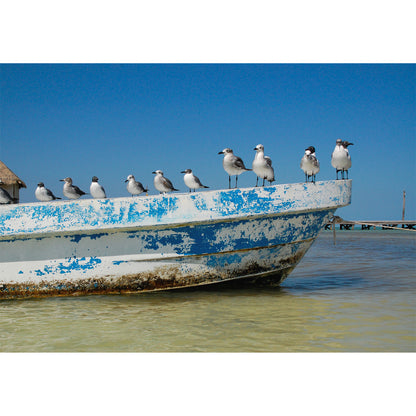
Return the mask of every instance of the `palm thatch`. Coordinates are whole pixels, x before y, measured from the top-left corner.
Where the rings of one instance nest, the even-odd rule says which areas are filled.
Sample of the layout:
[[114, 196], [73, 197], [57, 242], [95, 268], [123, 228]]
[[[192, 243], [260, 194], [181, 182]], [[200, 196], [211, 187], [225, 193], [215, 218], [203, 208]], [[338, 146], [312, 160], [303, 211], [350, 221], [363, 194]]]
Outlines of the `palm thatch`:
[[7, 186], [12, 186], [17, 184], [20, 188], [26, 188], [26, 184], [1, 161], [0, 162], [0, 179], [2, 183], [3, 184]]

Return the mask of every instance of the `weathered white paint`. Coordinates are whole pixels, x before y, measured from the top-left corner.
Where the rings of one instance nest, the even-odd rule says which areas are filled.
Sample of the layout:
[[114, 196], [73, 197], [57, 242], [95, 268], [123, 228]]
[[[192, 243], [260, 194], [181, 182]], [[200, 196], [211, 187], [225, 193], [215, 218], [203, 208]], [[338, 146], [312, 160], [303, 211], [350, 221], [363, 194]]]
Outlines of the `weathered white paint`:
[[284, 185], [159, 196], [94, 200], [60, 201], [4, 206], [0, 207], [0, 296], [7, 297], [56, 294], [120, 292], [187, 286], [247, 277], [255, 278], [276, 274], [278, 282], [296, 265], [335, 210], [350, 203], [351, 193], [351, 181], [327, 181], [318, 183]]

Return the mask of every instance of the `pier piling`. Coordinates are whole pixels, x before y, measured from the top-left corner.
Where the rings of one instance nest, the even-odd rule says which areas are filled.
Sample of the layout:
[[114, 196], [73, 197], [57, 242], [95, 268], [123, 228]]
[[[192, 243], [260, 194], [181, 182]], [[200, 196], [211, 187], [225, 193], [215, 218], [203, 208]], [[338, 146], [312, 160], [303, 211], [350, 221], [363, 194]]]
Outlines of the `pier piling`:
[[390, 220], [382, 221], [354, 221], [338, 220], [334, 222], [328, 222], [325, 226], [325, 230], [332, 230], [335, 225], [339, 223], [339, 230], [354, 230], [354, 225], [361, 225], [361, 230], [375, 230], [380, 227], [383, 230], [397, 229], [401, 229], [416, 230], [416, 221], [407, 221], [403, 220], [399, 221], [388, 221]]

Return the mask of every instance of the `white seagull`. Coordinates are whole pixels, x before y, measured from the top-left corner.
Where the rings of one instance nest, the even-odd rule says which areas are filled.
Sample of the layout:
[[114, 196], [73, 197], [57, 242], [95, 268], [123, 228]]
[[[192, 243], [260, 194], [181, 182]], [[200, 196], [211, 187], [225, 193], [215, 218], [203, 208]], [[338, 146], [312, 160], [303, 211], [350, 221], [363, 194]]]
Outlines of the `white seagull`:
[[[0, 204], [8, 204], [12, 203], [17, 202], [17, 200], [16, 198], [12, 198], [8, 192], [4, 189], [1, 186], [0, 189]], [[4, 183], [2, 181], [0, 178], [0, 185]]]
[[231, 188], [231, 176], [234, 175], [236, 176], [236, 183], [235, 187], [237, 188], [238, 175], [242, 173], [247, 171], [251, 171], [253, 169], [247, 169], [244, 164], [241, 158], [234, 155], [233, 150], [229, 148], [225, 148], [225, 149], [217, 154], [224, 154], [223, 165], [224, 170], [228, 173], [229, 177], [229, 188]]
[[135, 180], [135, 178], [133, 175], [129, 175], [125, 181], [126, 182], [128, 182], [127, 186], [127, 190], [132, 196], [137, 195], [138, 195], [144, 192], [148, 192], [148, 189], [145, 189], [141, 183]]
[[320, 170], [320, 164], [316, 156], [314, 146], [309, 146], [305, 151], [305, 153], [301, 160], [300, 167], [305, 173], [305, 182], [309, 182], [309, 178], [312, 178], [312, 182], [315, 183], [316, 175]]
[[37, 187], [35, 191], [35, 197], [40, 201], [45, 202], [54, 200], [58, 199], [62, 199], [60, 198], [55, 196], [49, 189], [45, 188], [44, 184], [45, 183], [41, 182], [37, 184]]
[[195, 193], [196, 188], [197, 189], [202, 188], [208, 188], [210, 187], [204, 185], [200, 182], [199, 178], [194, 175], [191, 169], [185, 169], [187, 170], [180, 172], [185, 174], [184, 177], [184, 181], [185, 185], [189, 188], [189, 192], [193, 191], [191, 190], [193, 189]]
[[171, 181], [163, 176], [163, 171], [159, 170], [155, 170], [157, 171], [151, 172], [156, 175], [154, 178], [154, 185], [157, 190], [161, 193], [165, 193], [173, 191], [178, 191], [178, 189], [175, 189], [172, 184]]
[[351, 156], [349, 155], [348, 146], [354, 144], [347, 141], [342, 141], [341, 139], [337, 139], [335, 148], [332, 154], [331, 164], [336, 170], [336, 179], [338, 179], [338, 172], [341, 171], [341, 179], [344, 179], [344, 172], [347, 172], [347, 180], [348, 178], [348, 169], [351, 168], [352, 163], [351, 160]]
[[106, 194], [104, 188], [98, 183], [98, 179], [95, 175], [94, 177], [93, 175], [92, 180], [90, 187], [90, 194], [91, 194], [93, 198], [99, 199], [106, 198]]
[[59, 180], [65, 182], [63, 188], [63, 195], [69, 199], [77, 199], [86, 194], [86, 193], [82, 191], [78, 186], [72, 185], [72, 178], [68, 177], [64, 179]]
[[272, 166], [272, 161], [270, 157], [264, 155], [264, 146], [261, 144], [259, 144], [253, 149], [256, 150], [256, 154], [252, 164], [252, 168], [257, 176], [256, 181], [256, 188], [258, 185], [258, 179], [259, 177], [263, 179], [263, 187], [267, 178], [270, 184], [275, 180], [274, 175], [274, 170]]

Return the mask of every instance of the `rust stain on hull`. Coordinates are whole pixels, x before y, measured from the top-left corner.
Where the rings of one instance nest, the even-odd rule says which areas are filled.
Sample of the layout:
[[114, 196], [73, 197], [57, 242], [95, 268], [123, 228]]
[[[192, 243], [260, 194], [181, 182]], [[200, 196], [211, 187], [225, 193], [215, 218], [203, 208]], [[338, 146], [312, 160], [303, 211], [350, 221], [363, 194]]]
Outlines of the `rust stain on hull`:
[[70, 281], [56, 280], [48, 281], [44, 280], [37, 283], [14, 283], [0, 285], [0, 299], [33, 298], [47, 297], [116, 294], [124, 294], [203, 286], [218, 283], [229, 282], [233, 284], [276, 285], [282, 282], [286, 276], [290, 273], [303, 256], [303, 251], [279, 262], [278, 266], [271, 270], [255, 262], [233, 271], [226, 270], [222, 271], [215, 270], [197, 275], [193, 274], [185, 274], [181, 271], [179, 266], [163, 266], [151, 272], [144, 272], [116, 277], [108, 277], [85, 279], [74, 282]]

